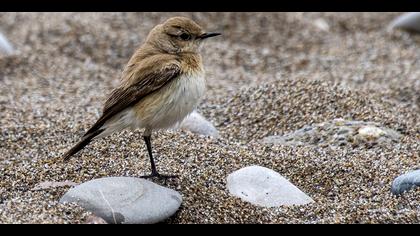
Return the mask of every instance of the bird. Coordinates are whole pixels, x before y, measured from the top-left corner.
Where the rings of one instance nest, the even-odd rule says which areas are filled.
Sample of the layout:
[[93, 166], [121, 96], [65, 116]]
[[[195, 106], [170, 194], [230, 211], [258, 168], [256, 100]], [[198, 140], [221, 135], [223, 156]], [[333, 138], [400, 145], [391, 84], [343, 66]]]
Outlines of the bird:
[[160, 174], [157, 170], [152, 151], [151, 138], [153, 131], [168, 129], [179, 123], [197, 107], [206, 90], [205, 72], [200, 51], [201, 45], [206, 39], [220, 35], [222, 33], [208, 32], [204, 31], [202, 27], [189, 18], [177, 16], [168, 19], [164, 22], [155, 26], [148, 34], [143, 44], [137, 48], [122, 71], [118, 84], [108, 96], [104, 104], [102, 115], [81, 138], [79, 142], [64, 154], [63, 158], [66, 162], [73, 156], [94, 140], [105, 137], [113, 133], [128, 129], [134, 130], [139, 129], [143, 130], [143, 138], [146, 145], [151, 167], [151, 175], [140, 176], [144, 178], [173, 178], [178, 176]]

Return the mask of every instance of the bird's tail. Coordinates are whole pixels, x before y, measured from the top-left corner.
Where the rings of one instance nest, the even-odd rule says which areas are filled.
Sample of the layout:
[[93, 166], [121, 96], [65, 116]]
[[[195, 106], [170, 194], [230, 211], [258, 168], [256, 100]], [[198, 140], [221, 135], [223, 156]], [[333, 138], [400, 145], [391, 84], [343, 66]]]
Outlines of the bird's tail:
[[91, 142], [93, 138], [94, 138], [100, 134], [105, 130], [103, 129], [99, 129], [97, 130], [89, 133], [89, 132], [82, 137], [82, 140], [77, 143], [77, 144], [64, 154], [63, 159], [64, 157], [64, 161], [68, 161], [71, 157], [82, 149]]

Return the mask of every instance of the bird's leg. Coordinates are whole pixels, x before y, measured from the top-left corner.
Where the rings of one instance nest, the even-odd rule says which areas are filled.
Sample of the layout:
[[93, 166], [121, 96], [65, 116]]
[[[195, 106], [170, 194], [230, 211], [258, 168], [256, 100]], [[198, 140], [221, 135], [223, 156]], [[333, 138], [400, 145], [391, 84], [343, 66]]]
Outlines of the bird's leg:
[[153, 177], [162, 178], [175, 178], [178, 176], [174, 175], [162, 175], [157, 172], [156, 167], [154, 160], [152, 152], [151, 141], [151, 136], [149, 135], [143, 137], [145, 141], [150, 159], [152, 173], [150, 175], [140, 176], [143, 178], [155, 178]]
[[151, 136], [144, 136], [145, 144], [146, 142], [147, 149], [150, 159], [152, 174], [150, 175], [154, 176], [158, 175], [158, 172], [157, 172], [153, 156], [152, 152], [151, 141]]

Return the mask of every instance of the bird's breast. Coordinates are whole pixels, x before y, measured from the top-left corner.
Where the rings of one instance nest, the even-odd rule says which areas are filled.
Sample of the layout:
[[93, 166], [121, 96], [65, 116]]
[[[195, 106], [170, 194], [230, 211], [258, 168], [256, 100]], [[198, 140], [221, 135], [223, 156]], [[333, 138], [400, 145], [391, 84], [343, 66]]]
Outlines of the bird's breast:
[[181, 120], [192, 111], [197, 106], [205, 92], [205, 82], [204, 75], [197, 73], [194, 74], [190, 74], [182, 75], [175, 79], [169, 86], [166, 92], [167, 94], [166, 105], [163, 106], [169, 111], [178, 115]]
[[137, 116], [141, 127], [153, 129], [168, 128], [181, 121], [196, 108], [205, 92], [206, 85], [204, 73], [200, 72], [190, 73], [185, 73], [175, 78], [169, 83], [167, 85], [145, 99], [136, 106]]

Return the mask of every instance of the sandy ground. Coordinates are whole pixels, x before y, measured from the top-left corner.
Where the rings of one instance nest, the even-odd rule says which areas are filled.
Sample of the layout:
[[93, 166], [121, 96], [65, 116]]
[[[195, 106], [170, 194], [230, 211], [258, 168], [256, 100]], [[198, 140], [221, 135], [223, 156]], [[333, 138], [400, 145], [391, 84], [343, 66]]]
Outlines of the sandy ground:
[[[171, 16], [180, 15], [191, 17], [210, 31], [222, 31], [224, 36], [208, 42], [203, 48], [209, 90], [199, 109], [220, 130], [221, 138], [216, 140], [182, 131], [159, 132], [152, 138], [161, 172], [181, 175], [179, 179], [161, 183], [180, 192], [184, 199], [180, 211], [167, 223], [420, 223], [420, 190], [411, 191], [397, 198], [390, 193], [391, 180], [407, 171], [420, 168], [420, 47], [420, 36], [397, 31], [388, 33], [386, 26], [398, 13], [1, 13], [0, 29], [20, 51], [18, 55], [0, 58], [0, 223], [83, 223], [89, 214], [75, 205], [58, 205], [58, 200], [69, 187], [32, 191], [39, 182], [69, 180], [79, 183], [105, 176], [140, 176], [149, 172], [149, 164], [140, 132], [122, 132], [93, 143], [67, 164], [58, 159], [99, 116], [105, 97], [115, 85], [123, 65], [151, 28]], [[383, 147], [349, 147], [291, 146], [264, 144], [260, 141], [266, 136], [288, 133], [306, 125], [327, 121], [336, 118], [377, 122], [402, 133], [401, 142]], [[225, 187], [227, 174], [254, 163], [279, 172], [313, 198], [316, 203], [305, 206], [270, 208], [255, 207], [229, 195]]]

